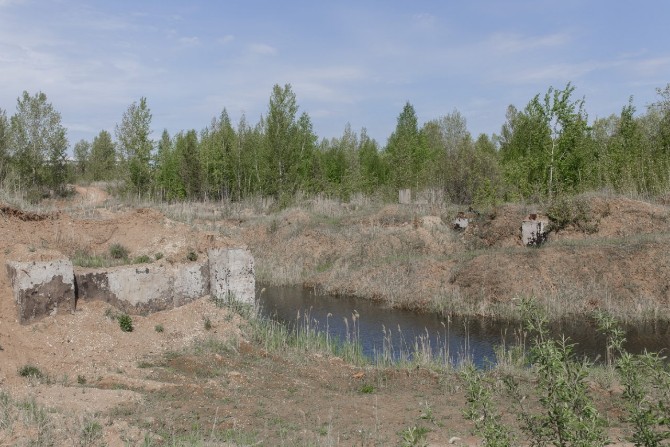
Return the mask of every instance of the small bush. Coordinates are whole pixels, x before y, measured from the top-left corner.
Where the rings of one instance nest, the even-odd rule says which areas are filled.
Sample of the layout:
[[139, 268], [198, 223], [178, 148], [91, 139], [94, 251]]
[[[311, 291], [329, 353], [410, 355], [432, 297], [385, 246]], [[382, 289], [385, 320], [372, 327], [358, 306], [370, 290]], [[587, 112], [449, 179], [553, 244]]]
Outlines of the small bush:
[[136, 257], [133, 261], [134, 264], [149, 263], [153, 262], [152, 261], [151, 258], [147, 255], [143, 255]]
[[163, 258], [164, 256], [162, 252], [159, 252], [154, 255], [154, 256], [157, 261]]
[[77, 383], [80, 385], [85, 385], [87, 381], [86, 377], [83, 375], [78, 375], [77, 378]]
[[360, 392], [364, 394], [370, 394], [374, 393], [375, 389], [373, 385], [368, 384], [365, 384], [360, 388]]
[[549, 231], [557, 232], [570, 227], [574, 228], [585, 233], [591, 234], [598, 231], [598, 223], [591, 213], [591, 209], [589, 205], [585, 200], [578, 198], [559, 197], [548, 207], [547, 214], [550, 220]]
[[120, 327], [123, 332], [132, 332], [134, 328], [133, 329], [132, 319], [129, 315], [125, 314], [123, 314], [118, 316], [118, 320], [119, 324]]
[[162, 333], [164, 332], [164, 328], [163, 325], [159, 324], [155, 326], [155, 331], [158, 333]]
[[110, 256], [114, 259], [123, 259], [128, 257], [129, 253], [128, 249], [127, 249], [122, 245], [118, 243], [115, 243], [110, 246], [109, 250]]
[[204, 322], [204, 326], [205, 330], [210, 331], [212, 327], [212, 323], [209, 317], [205, 317]]
[[39, 368], [33, 365], [24, 365], [23, 367], [19, 369], [19, 374], [21, 377], [36, 378], [38, 379], [44, 377], [44, 375]]
[[187, 260], [192, 261], [197, 261], [198, 257], [197, 253], [193, 252], [195, 251], [190, 251], [187, 256]]

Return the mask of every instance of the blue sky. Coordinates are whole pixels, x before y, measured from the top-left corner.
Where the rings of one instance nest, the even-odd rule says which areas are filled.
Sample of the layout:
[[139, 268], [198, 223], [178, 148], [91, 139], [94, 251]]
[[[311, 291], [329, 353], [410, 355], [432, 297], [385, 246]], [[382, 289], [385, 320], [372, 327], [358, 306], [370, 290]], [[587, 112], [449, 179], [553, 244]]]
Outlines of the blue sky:
[[406, 101], [415, 107], [420, 123], [446, 115], [456, 109], [464, 116], [473, 135], [499, 133], [509, 103], [521, 108], [536, 94], [572, 82], [577, 96], [585, 98], [590, 119], [620, 112], [632, 94], [639, 113], [656, 99], [655, 89], [670, 83], [670, 1], [529, 0], [525, 1], [349, 1], [171, 1], [0, 0], [0, 107], [13, 115], [17, 98], [24, 89], [32, 94], [42, 90], [62, 116], [71, 145], [82, 138], [90, 140], [102, 129], [112, 132], [129, 105], [144, 95], [152, 112], [155, 138], [165, 127], [172, 134], [182, 130], [205, 128], [225, 107], [236, 125], [243, 111], [252, 125], [266, 112], [272, 85], [291, 83], [301, 110], [309, 113], [319, 138], [339, 137], [348, 122], [356, 132], [363, 127], [384, 146]]

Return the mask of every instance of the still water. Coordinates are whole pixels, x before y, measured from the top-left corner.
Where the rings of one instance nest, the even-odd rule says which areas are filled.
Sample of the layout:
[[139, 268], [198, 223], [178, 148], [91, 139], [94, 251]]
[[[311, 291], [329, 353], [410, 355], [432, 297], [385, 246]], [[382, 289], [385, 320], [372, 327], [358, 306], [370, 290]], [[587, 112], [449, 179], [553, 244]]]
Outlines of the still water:
[[[330, 337], [338, 337], [342, 340], [355, 339], [359, 341], [365, 355], [374, 358], [385, 352], [396, 360], [414, 355], [415, 349], [430, 350], [433, 356], [454, 363], [470, 358], [479, 368], [484, 368], [496, 362], [495, 347], [505, 343], [507, 347], [519, 343], [523, 338], [519, 322], [505, 321], [484, 318], [442, 317], [435, 314], [421, 313], [387, 308], [366, 299], [323, 295], [315, 295], [311, 290], [300, 287], [265, 287], [263, 292], [257, 294], [262, 314], [290, 326], [304, 323], [306, 314], [311, 326], [328, 333]], [[575, 352], [596, 361], [604, 359], [605, 353], [605, 338], [597, 332], [593, 322], [585, 319], [559, 322], [551, 326], [552, 333], [559, 337], [562, 333], [576, 344]], [[670, 324], [665, 321], [642, 326], [626, 328], [627, 350], [638, 353], [647, 350], [654, 352], [662, 351], [666, 354], [670, 347]]]

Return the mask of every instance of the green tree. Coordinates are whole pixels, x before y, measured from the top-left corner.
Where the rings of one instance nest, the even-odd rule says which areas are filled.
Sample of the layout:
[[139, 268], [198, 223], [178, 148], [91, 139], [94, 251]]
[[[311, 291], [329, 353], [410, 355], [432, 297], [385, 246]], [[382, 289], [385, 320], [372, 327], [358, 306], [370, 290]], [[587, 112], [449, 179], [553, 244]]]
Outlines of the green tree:
[[358, 157], [359, 159], [359, 168], [361, 172], [361, 191], [367, 194], [371, 194], [387, 183], [388, 179], [388, 168], [380, 154], [380, 149], [377, 141], [369, 137], [365, 128], [363, 128], [359, 139]]
[[154, 145], [150, 137], [152, 115], [147, 105], [146, 98], [142, 96], [139, 103], [133, 102], [124, 113], [120, 124], [116, 126], [115, 132], [124, 166], [127, 170], [127, 179], [133, 192], [140, 194], [147, 191], [151, 180], [151, 153]]
[[509, 185], [514, 185], [520, 195], [527, 197], [535, 194], [552, 196], [561, 191], [575, 192], [584, 186], [583, 180], [589, 177], [590, 159], [592, 152], [591, 142], [588, 137], [587, 115], [584, 109], [584, 100], [572, 100], [573, 86], [569, 83], [563, 91], [550, 87], [543, 98], [538, 94], [529, 103], [523, 112], [519, 112], [512, 106], [508, 107], [507, 119], [499, 137], [501, 159], [505, 176]]
[[295, 95], [290, 84], [286, 84], [283, 88], [278, 85], [274, 86], [265, 123], [265, 146], [268, 172], [267, 174], [265, 191], [277, 197], [294, 194], [299, 188], [304, 187], [309, 183], [308, 175], [311, 173], [313, 152], [316, 144], [316, 137], [313, 132], [311, 120], [305, 112], [296, 120], [298, 109]]
[[200, 159], [200, 148], [197, 134], [195, 130], [191, 130], [185, 133], [181, 132], [175, 136], [175, 149], [179, 176], [184, 189], [185, 194], [188, 199], [197, 199], [201, 198], [201, 193], [202, 181]]
[[10, 121], [12, 154], [21, 185], [31, 187], [46, 187], [57, 193], [63, 193], [67, 179], [66, 152], [68, 145], [66, 130], [61, 123], [61, 116], [47, 100], [47, 96], [40, 91], [32, 97], [25, 91], [17, 100], [17, 107], [16, 114], [12, 116]]
[[391, 185], [396, 188], [419, 188], [424, 185], [426, 168], [429, 164], [427, 148], [419, 131], [416, 113], [413, 106], [407, 102], [397, 120], [396, 129], [389, 138], [385, 152], [389, 166]]
[[236, 162], [237, 136], [225, 107], [218, 120], [214, 118], [210, 126], [204, 130], [201, 143], [201, 158], [203, 173], [203, 191], [205, 195], [217, 198], [229, 197], [235, 181], [234, 167]]
[[91, 146], [88, 164], [89, 173], [91, 180], [96, 181], [109, 180], [114, 177], [116, 170], [116, 149], [110, 133], [105, 130], [101, 130], [97, 136], [95, 137]]
[[0, 108], [0, 184], [4, 181], [6, 176], [10, 159], [9, 155], [10, 133], [10, 125], [6, 113], [6, 111]]
[[88, 175], [88, 166], [90, 154], [91, 145], [87, 140], [82, 139], [75, 144], [73, 151], [74, 155], [74, 159], [76, 163], [76, 173], [79, 178], [82, 178]]

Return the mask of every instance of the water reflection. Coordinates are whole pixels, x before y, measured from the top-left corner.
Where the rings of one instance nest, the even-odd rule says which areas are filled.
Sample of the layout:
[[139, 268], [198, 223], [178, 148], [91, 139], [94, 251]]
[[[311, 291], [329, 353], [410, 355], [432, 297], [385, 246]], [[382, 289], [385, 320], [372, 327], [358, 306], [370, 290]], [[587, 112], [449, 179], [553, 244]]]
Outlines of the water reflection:
[[[356, 338], [361, 344], [365, 355], [374, 358], [385, 353], [396, 360], [414, 355], [415, 349], [429, 350], [434, 357], [456, 363], [466, 358], [472, 360], [480, 368], [489, 366], [496, 361], [494, 347], [504, 343], [509, 347], [523, 339], [519, 323], [481, 318], [441, 317], [435, 314], [418, 313], [386, 308], [369, 300], [352, 297], [339, 297], [315, 295], [308, 289], [300, 287], [265, 287], [265, 292], [257, 294], [262, 314], [291, 326], [304, 319], [305, 314], [309, 315], [310, 325], [341, 339]], [[572, 320], [555, 323], [550, 326], [552, 333], [557, 335], [564, 334], [576, 345], [575, 350], [579, 355], [585, 355], [594, 360], [602, 359], [605, 355], [605, 338], [597, 332], [593, 323], [585, 319], [581, 321]], [[628, 341], [626, 347], [633, 352], [667, 350], [670, 346], [670, 325], [666, 322], [657, 322], [646, 326], [626, 328]]]

